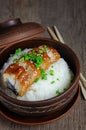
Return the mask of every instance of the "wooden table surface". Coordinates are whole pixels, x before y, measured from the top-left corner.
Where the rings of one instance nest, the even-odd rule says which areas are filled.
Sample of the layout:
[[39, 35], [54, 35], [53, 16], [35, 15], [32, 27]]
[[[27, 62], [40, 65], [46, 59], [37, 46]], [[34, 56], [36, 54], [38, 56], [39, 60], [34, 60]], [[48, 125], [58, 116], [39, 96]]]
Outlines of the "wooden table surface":
[[[66, 43], [69, 47], [71, 47], [78, 57], [80, 61], [81, 66], [81, 70], [85, 77], [86, 77], [86, 0], [0, 0], [0, 22], [2, 22], [10, 18], [20, 17], [23, 22], [29, 22], [29, 21], [33, 22], [37, 22], [39, 23], [46, 28], [46, 26], [51, 26], [56, 25], [59, 29]], [[61, 119], [48, 124], [35, 126], [26, 126], [18, 124], [16, 124], [6, 119], [0, 115], [0, 130], [86, 130], [86, 101], [82, 99], [81, 94], [80, 97], [77, 102], [76, 104], [70, 112], [62, 118]], [[49, 37], [47, 30], [44, 35], [44, 36]]]

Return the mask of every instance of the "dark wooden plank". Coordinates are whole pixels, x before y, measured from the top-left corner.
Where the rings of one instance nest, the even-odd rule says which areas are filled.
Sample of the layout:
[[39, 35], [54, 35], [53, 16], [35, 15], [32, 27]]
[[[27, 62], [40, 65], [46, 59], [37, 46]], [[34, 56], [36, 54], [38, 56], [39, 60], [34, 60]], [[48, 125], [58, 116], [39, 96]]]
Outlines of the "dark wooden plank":
[[[86, 78], [86, 1], [84, 0], [81, 1], [77, 0], [70, 0], [72, 1], [67, 0], [61, 1], [63, 0], [35, 0], [37, 1], [31, 0], [16, 0], [12, 1], [10, 0], [4, 1], [6, 0], [0, 0], [0, 21], [7, 20], [5, 19], [16, 17], [20, 17], [23, 22], [32, 21], [34, 21], [40, 23], [45, 27], [47, 26], [51, 26], [56, 25], [59, 29], [67, 45], [73, 49], [79, 58], [81, 65], [81, 70], [85, 76]], [[79, 98], [78, 102], [70, 112], [70, 113], [61, 119], [52, 123], [44, 125], [32, 126], [22, 126], [9, 121], [3, 117], [1, 115], [0, 118], [0, 130], [45, 130], [85, 130], [86, 128], [86, 118], [85, 120], [86, 114], [86, 101], [85, 101], [80, 98]], [[46, 31], [44, 35], [45, 36], [49, 37], [48, 33]]]

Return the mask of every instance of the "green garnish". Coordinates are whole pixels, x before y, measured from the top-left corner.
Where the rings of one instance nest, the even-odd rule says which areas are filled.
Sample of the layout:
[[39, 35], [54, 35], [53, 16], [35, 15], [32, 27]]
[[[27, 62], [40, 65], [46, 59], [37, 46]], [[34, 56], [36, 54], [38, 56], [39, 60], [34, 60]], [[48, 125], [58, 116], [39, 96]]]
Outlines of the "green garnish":
[[57, 80], [60, 80], [58, 77]]
[[29, 60], [29, 54], [27, 52], [24, 56], [25, 60]]
[[40, 78], [36, 78], [34, 81], [36, 84], [38, 82]]
[[41, 69], [41, 74], [45, 73], [46, 71], [43, 69]]
[[36, 63], [38, 64], [42, 64], [43, 62], [42, 58], [39, 54], [37, 57], [36, 55]]
[[52, 75], [54, 75], [54, 71], [52, 70], [49, 71], [50, 75], [54, 76]]
[[43, 51], [46, 52], [47, 50], [47, 46], [45, 44], [43, 47]]
[[41, 55], [36, 55], [32, 53], [30, 54], [26, 54], [24, 55], [25, 59], [25, 60], [29, 60], [33, 61], [37, 69], [43, 62], [43, 60]]
[[29, 56], [29, 60], [34, 61], [36, 60], [36, 55], [32, 53], [30, 53]]
[[45, 80], [47, 80], [47, 74], [46, 73], [42, 75], [41, 78]]
[[43, 62], [42, 56], [38, 55], [37, 54], [35, 61], [35, 63], [34, 63], [37, 68], [40, 67], [40, 66]]
[[16, 63], [18, 60], [19, 59], [15, 59], [14, 58], [13, 63]]
[[53, 68], [53, 64], [51, 67]]
[[29, 53], [26, 53], [21, 56], [23, 56], [23, 60], [21, 61], [29, 60], [33, 61], [36, 67], [36, 68], [40, 67], [40, 66], [43, 62], [42, 56], [40, 55], [36, 55], [33, 53], [27, 54]]
[[39, 49], [41, 50], [38, 50], [39, 53], [43, 53], [43, 50]]
[[58, 90], [56, 90], [56, 94], [59, 95], [62, 93]]
[[51, 81], [51, 84], [54, 84], [55, 82], [56, 81]]
[[22, 58], [21, 56], [20, 61], [24, 62], [25, 60], [23, 56]]
[[16, 49], [15, 53], [18, 57], [19, 52], [21, 52], [21, 48], [17, 48], [19, 49]]
[[[31, 50], [33, 51], [29, 54], [27, 53], [22, 54], [20, 58], [20, 59], [23, 63], [26, 59], [27, 60], [33, 61], [36, 67], [36, 68], [40, 67], [40, 66], [43, 62], [42, 56], [39, 54], [40, 55], [34, 54], [35, 50]], [[16, 55], [18, 56], [19, 52], [21, 52], [21, 48], [19, 48], [15, 50], [15, 55]], [[17, 61], [15, 58], [13, 62], [16, 63]], [[12, 56], [14, 55], [14, 54], [9, 55]], [[43, 52], [43, 50], [40, 51]]]
[[17, 48], [19, 49], [16, 49], [14, 54], [10, 54], [10, 58], [11, 57], [15, 55], [19, 56], [18, 55], [20, 51], [21, 53], [21, 48]]
[[34, 63], [37, 69], [38, 67], [39, 69], [39, 64], [35, 63]]
[[32, 50], [33, 55], [35, 51], [36, 50]]
[[41, 79], [47, 80], [47, 74], [45, 70], [43, 69], [41, 69]]

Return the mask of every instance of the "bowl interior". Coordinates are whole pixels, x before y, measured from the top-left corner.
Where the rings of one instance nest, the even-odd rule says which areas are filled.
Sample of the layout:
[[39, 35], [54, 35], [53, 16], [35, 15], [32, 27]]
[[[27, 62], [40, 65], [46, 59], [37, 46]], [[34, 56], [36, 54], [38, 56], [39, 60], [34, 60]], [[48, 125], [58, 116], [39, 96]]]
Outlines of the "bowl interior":
[[[49, 39], [40, 38], [38, 39], [34, 39], [26, 41], [25, 41], [11, 45], [8, 47], [7, 47], [0, 52], [0, 69], [1, 69], [3, 65], [7, 60], [11, 53], [12, 54], [13, 54], [17, 48], [25, 49], [26, 48], [31, 48], [35, 47], [39, 45], [43, 45], [44, 44], [49, 45], [56, 49], [57, 49], [57, 50], [61, 55], [61, 57], [65, 59], [68, 64], [70, 68], [73, 72], [74, 74], [74, 78], [73, 83], [74, 83], [79, 75], [80, 71], [80, 67], [78, 59], [74, 52], [68, 47], [68, 46], [56, 41]], [[1, 86], [1, 82], [0, 84], [0, 88], [4, 88], [2, 87]], [[1, 89], [0, 91], [5, 91]], [[14, 97], [14, 95], [12, 95], [10, 96]], [[9, 93], [8, 95], [10, 95]]]

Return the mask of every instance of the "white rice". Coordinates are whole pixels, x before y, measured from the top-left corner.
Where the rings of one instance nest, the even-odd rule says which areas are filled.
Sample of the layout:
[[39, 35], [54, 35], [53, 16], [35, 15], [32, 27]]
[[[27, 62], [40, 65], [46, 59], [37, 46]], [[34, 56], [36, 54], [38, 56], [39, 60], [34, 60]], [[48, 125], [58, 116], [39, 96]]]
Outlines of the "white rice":
[[[21, 100], [30, 101], [38, 101], [48, 99], [53, 97], [59, 94], [56, 94], [56, 91], [59, 91], [61, 94], [64, 90], [64, 89], [68, 88], [71, 82], [71, 80], [73, 76], [73, 74], [69, 68], [69, 67], [66, 61], [62, 58], [60, 58], [57, 62], [53, 63], [46, 72], [47, 74], [47, 80], [45, 80], [41, 79], [41, 76], [38, 82], [36, 83], [34, 82], [31, 87], [31, 90], [27, 91], [27, 93], [23, 96], [22, 97], [18, 96], [17, 99]], [[14, 56], [9, 58], [8, 60], [4, 65], [3, 69], [2, 70], [2, 74], [6, 68], [11, 64], [13, 63], [13, 59], [18, 58], [19, 58], [18, 56], [14, 55]], [[31, 49], [26, 49], [24, 50], [21, 52], [20, 51], [19, 57], [22, 54], [26, 52], [29, 52], [27, 51]], [[50, 75], [50, 70], [53, 70], [54, 74], [55, 75]]]
[[[27, 101], [38, 101], [48, 99], [53, 97], [57, 95], [56, 92], [57, 90], [62, 93], [64, 90], [64, 89], [68, 88], [71, 82], [71, 80], [73, 76], [73, 74], [69, 68], [67, 64], [63, 58], [60, 58], [58, 61], [51, 65], [47, 71], [46, 70], [47, 74], [47, 80], [42, 80], [41, 77], [37, 83], [33, 83], [32, 87], [31, 87], [32, 89], [27, 92], [24, 96], [20, 97], [21, 96], [17, 97], [17, 99]], [[52, 75], [54, 76], [50, 75], [50, 72], [49, 74], [50, 70], [53, 70], [54, 71], [54, 75]], [[53, 69], [52, 67], [53, 65]]]

